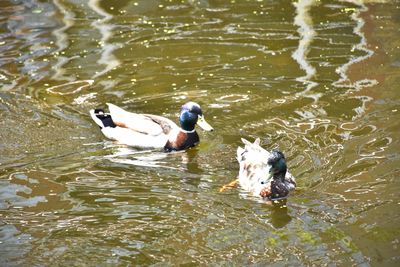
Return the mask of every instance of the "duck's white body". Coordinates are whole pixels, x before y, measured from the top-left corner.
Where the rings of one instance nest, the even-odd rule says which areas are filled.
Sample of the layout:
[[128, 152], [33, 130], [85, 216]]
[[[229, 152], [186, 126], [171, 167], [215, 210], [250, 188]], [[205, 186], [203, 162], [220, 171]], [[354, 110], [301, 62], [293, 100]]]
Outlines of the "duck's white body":
[[[239, 176], [239, 185], [245, 190], [252, 193], [255, 196], [260, 196], [265, 197], [267, 192], [271, 190], [271, 183], [273, 178], [270, 174], [271, 166], [268, 162], [272, 154], [260, 146], [260, 139], [257, 138], [254, 143], [251, 143], [245, 139], [241, 139], [245, 146], [244, 148], [238, 146], [237, 153], [237, 159], [240, 165]], [[282, 185], [288, 192], [294, 190], [296, 186], [295, 178], [287, 171]]]
[[145, 114], [140, 114], [129, 112], [113, 104], [107, 103], [109, 110], [109, 114], [116, 127], [110, 127], [104, 126], [103, 121], [96, 116], [95, 110], [91, 110], [90, 113], [92, 118], [100, 127], [103, 134], [108, 138], [130, 146], [146, 148], [162, 148], [165, 146], [169, 139], [177, 135], [180, 129], [174, 122], [166, 118], [160, 116]]
[[119, 143], [124, 144], [130, 146], [142, 148], [163, 148], [166, 144], [168, 140], [168, 135], [162, 134], [156, 137], [151, 135], [146, 135], [136, 131], [126, 128], [118, 127], [114, 128], [108, 127], [104, 127], [101, 131], [106, 137], [112, 140], [118, 141]]

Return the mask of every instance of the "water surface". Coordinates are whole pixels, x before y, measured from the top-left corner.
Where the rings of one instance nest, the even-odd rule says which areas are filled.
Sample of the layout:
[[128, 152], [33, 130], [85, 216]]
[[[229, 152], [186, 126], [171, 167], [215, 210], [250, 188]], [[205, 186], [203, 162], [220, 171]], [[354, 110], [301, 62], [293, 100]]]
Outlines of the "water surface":
[[[398, 88], [400, 80], [400, 5], [395, 1], [237, 1], [209, 1], [35, 0], [7, 0], [0, 2], [0, 256], [2, 266], [86, 266], [166, 265], [349, 266], [398, 266], [400, 262], [399, 163], [400, 101]], [[217, 131], [211, 133], [199, 132], [202, 144], [185, 152], [166, 154], [158, 151], [130, 149], [106, 140], [88, 115], [88, 110], [110, 102], [132, 111], [159, 114], [176, 121], [179, 108], [186, 100], [200, 103], [207, 119]], [[252, 140], [259, 136], [265, 149], [279, 148], [285, 153], [290, 170], [297, 177], [298, 187], [286, 203], [271, 205], [250, 197], [239, 188], [218, 193], [220, 187], [236, 178], [238, 171], [235, 153], [242, 137]]]

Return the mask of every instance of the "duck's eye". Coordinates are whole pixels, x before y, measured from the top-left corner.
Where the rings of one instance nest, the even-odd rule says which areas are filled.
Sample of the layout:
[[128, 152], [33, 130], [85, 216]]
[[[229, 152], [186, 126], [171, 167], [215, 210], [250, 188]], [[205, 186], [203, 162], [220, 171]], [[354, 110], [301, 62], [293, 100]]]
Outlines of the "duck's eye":
[[263, 180], [261, 183], [262, 185], [266, 183], [264, 182]]

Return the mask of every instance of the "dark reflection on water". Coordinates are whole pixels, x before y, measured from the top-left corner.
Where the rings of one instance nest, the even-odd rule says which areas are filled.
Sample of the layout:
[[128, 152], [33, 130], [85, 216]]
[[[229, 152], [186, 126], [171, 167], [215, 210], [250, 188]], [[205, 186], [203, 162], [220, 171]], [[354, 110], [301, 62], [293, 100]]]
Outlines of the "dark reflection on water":
[[[398, 84], [400, 75], [398, 52], [399, 6], [396, 2], [372, 1], [321, 1], [301, 0], [294, 4], [289, 1], [79, 1], [63, 0], [41, 1], [11, 1], [0, 1], [0, 264], [7, 266], [36, 265], [246, 265], [282, 265], [397, 266], [399, 262], [399, 152], [400, 121]], [[216, 130], [213, 134], [199, 131], [202, 144], [185, 152], [166, 154], [159, 151], [130, 148], [106, 141], [87, 115], [89, 109], [111, 102], [133, 111], [163, 115], [177, 122], [179, 107], [189, 99], [201, 103], [207, 119]], [[220, 187], [236, 178], [238, 171], [235, 152], [241, 137], [251, 140], [259, 136], [265, 149], [279, 148], [284, 151], [291, 171], [297, 177], [298, 187], [289, 200], [271, 204], [250, 196], [238, 187], [218, 194]]]
[[[276, 228], [281, 228], [286, 226], [292, 219], [290, 215], [288, 213], [288, 209], [286, 205], [286, 201], [279, 201], [278, 203], [274, 203], [274, 208], [271, 212], [270, 217], [271, 215], [271, 221], [272, 225]], [[279, 202], [284, 202], [282, 203]]]

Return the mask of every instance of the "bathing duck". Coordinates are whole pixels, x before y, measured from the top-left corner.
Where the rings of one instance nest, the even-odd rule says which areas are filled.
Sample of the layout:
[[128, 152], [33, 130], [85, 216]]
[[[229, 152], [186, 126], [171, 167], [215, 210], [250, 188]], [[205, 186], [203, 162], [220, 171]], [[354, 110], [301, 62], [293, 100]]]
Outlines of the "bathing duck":
[[271, 200], [277, 200], [286, 198], [290, 191], [294, 190], [296, 186], [295, 178], [287, 171], [287, 167], [285, 157], [283, 153], [277, 150], [267, 151], [260, 146], [260, 140], [258, 137], [253, 144], [245, 139], [241, 140], [245, 144], [244, 148], [238, 146], [237, 153], [237, 159], [240, 166], [238, 179], [228, 184], [221, 188], [220, 192], [239, 183], [242, 188], [256, 196]]
[[196, 103], [192, 102], [188, 102], [181, 107], [179, 119], [181, 128], [172, 121], [164, 117], [155, 115], [131, 113], [113, 104], [107, 103], [109, 109], [109, 113], [105, 113], [103, 109], [94, 109], [90, 110], [91, 117], [100, 128], [102, 132], [107, 138], [118, 141], [119, 143], [141, 148], [161, 148], [167, 152], [184, 150], [199, 144], [199, 137], [195, 129], [196, 124], [206, 131], [213, 131], [213, 129], [205, 120], [200, 106]]

